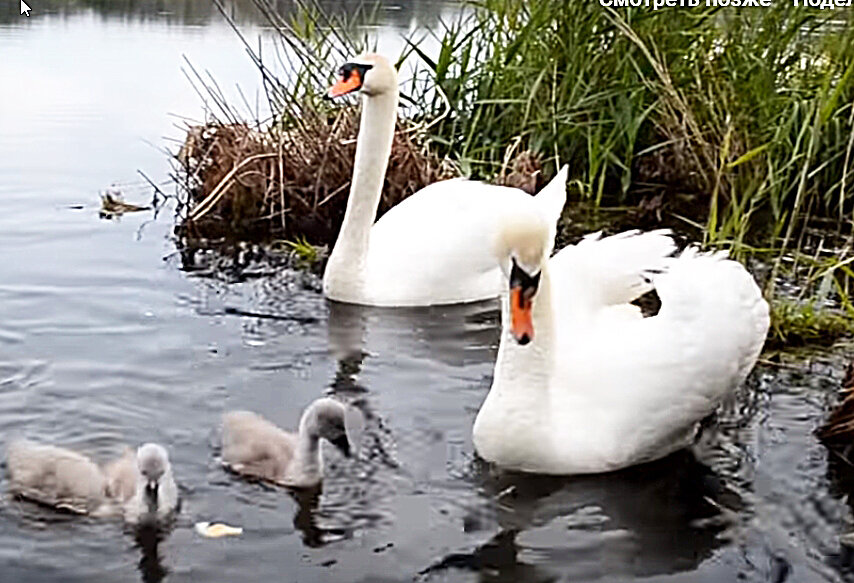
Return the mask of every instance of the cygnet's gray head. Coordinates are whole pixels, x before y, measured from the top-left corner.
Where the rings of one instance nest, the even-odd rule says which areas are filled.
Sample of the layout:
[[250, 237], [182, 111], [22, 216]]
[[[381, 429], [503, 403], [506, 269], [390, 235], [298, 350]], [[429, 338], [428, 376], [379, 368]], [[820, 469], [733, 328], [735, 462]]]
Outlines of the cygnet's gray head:
[[145, 492], [150, 501], [156, 504], [162, 478], [170, 472], [170, 464], [167, 451], [160, 445], [153, 443], [147, 443], [138, 448], [137, 453], [137, 466], [141, 477], [145, 484]]
[[315, 400], [306, 410], [300, 423], [300, 431], [316, 437], [325, 439], [337, 447], [345, 456], [349, 457], [357, 449], [361, 424], [361, 414], [356, 410], [332, 398], [322, 398]]

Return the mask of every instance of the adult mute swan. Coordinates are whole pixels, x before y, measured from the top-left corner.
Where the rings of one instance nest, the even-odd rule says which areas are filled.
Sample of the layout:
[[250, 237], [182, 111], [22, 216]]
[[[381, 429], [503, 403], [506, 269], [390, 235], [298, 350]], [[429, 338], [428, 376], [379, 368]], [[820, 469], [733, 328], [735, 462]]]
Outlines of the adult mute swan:
[[337, 447], [348, 458], [357, 445], [362, 422], [361, 412], [331, 398], [319, 398], [309, 405], [301, 417], [298, 433], [294, 434], [283, 430], [261, 416], [249, 411], [230, 411], [223, 416], [222, 456], [224, 466], [236, 473], [291, 487], [311, 487], [321, 482], [323, 475], [323, 464], [319, 441], [322, 437]]
[[362, 114], [357, 142], [353, 178], [342, 227], [327, 264], [323, 279], [324, 294], [330, 299], [348, 303], [384, 306], [407, 306], [462, 303], [497, 297], [501, 289], [501, 272], [495, 262], [492, 250], [500, 225], [505, 218], [533, 207], [543, 214], [551, 226], [552, 236], [565, 201], [566, 166], [535, 198], [520, 190], [461, 179], [443, 181], [429, 185], [398, 204], [374, 224], [394, 135], [399, 93], [397, 73], [384, 57], [369, 53], [341, 66], [339, 81], [329, 90], [328, 97], [333, 98], [359, 90], [362, 95]]
[[178, 508], [178, 491], [173, 478], [167, 451], [158, 444], [146, 443], [135, 451], [128, 448], [123, 456], [107, 465], [103, 470], [89, 458], [71, 450], [21, 439], [11, 442], [7, 452], [7, 466], [9, 473], [10, 490], [15, 494], [47, 505], [77, 513], [104, 516], [123, 514], [125, 520], [132, 524], [165, 519]]
[[[473, 426], [473, 443], [480, 456], [504, 468], [537, 473], [572, 474], [605, 472], [661, 458], [692, 443], [699, 423], [748, 375], [761, 350], [769, 324], [768, 307], [753, 279], [741, 265], [720, 253], [706, 254], [690, 248], [673, 257], [674, 246], [666, 231], [628, 232], [604, 238], [594, 234], [548, 258], [552, 247], [548, 225], [538, 216], [528, 214], [504, 225], [497, 252], [509, 290], [502, 298], [502, 332], [492, 385]], [[645, 319], [629, 302], [654, 287], [662, 301], [659, 314]]]

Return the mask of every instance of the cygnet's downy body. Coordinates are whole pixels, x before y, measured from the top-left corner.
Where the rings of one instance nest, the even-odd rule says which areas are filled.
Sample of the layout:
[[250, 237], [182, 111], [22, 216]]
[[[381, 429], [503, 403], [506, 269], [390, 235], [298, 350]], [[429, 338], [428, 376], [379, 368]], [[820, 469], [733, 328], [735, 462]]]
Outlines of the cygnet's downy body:
[[235, 411], [226, 413], [223, 418], [222, 455], [224, 465], [236, 473], [291, 487], [310, 487], [319, 484], [323, 477], [323, 462], [320, 444], [321, 437], [334, 445], [348, 458], [356, 448], [362, 423], [361, 412], [330, 398], [322, 398], [313, 402], [303, 413], [297, 434], [285, 431], [255, 413], [247, 411]]
[[158, 521], [167, 518], [178, 507], [178, 495], [166, 449], [156, 444], [145, 444], [136, 451], [128, 449], [122, 457], [108, 464], [103, 470], [91, 459], [79, 453], [51, 445], [40, 444], [27, 440], [16, 440], [7, 449], [7, 463], [11, 493], [56, 508], [99, 517], [121, 514], [127, 522], [134, 524], [144, 521]]

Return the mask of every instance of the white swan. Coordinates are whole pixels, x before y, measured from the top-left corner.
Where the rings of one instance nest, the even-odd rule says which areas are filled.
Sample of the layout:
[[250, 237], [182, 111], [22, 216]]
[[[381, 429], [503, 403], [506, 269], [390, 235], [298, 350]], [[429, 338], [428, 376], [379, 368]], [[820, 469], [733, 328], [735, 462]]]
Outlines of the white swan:
[[103, 470], [89, 458], [79, 453], [51, 445], [40, 444], [27, 440], [17, 440], [11, 443], [7, 451], [7, 463], [11, 493], [48, 505], [77, 513], [104, 516], [123, 514], [125, 520], [132, 524], [144, 521], [165, 519], [178, 508], [178, 491], [173, 478], [167, 452], [162, 446], [151, 443], [145, 444], [135, 451], [128, 448], [123, 456], [107, 465]]
[[[724, 253], [704, 254], [690, 248], [672, 258], [673, 243], [665, 231], [642, 233], [634, 231], [605, 238], [595, 234], [547, 259], [552, 249], [548, 226], [537, 216], [521, 216], [505, 226], [497, 254], [509, 281], [509, 293], [502, 297], [502, 332], [492, 386], [474, 422], [473, 445], [481, 457], [505, 468], [538, 473], [569, 474], [605, 472], [660, 458], [691, 443], [699, 423], [748, 375], [761, 350], [769, 324], [768, 307], [752, 277], [739, 263], [726, 259]], [[663, 303], [657, 316], [645, 318], [629, 302], [654, 287]]]
[[291, 487], [310, 487], [319, 483], [323, 476], [323, 463], [319, 442], [321, 438], [328, 440], [347, 456], [357, 447], [361, 425], [361, 413], [329, 397], [316, 400], [305, 409], [300, 421], [298, 434], [288, 433], [255, 413], [247, 411], [232, 411], [223, 415], [222, 455], [223, 463], [228, 469], [240, 474]]
[[459, 179], [443, 181], [429, 185], [398, 204], [374, 224], [393, 139], [399, 93], [396, 71], [383, 56], [369, 54], [358, 58], [340, 68], [340, 79], [329, 91], [330, 98], [361, 90], [362, 112], [351, 188], [342, 227], [327, 264], [323, 280], [324, 294], [331, 299], [348, 303], [384, 306], [407, 306], [461, 303], [497, 297], [501, 289], [501, 274], [494, 260], [493, 249], [501, 221], [523, 209], [536, 206], [547, 218], [554, 230], [565, 201], [566, 166], [535, 198], [518, 189]]

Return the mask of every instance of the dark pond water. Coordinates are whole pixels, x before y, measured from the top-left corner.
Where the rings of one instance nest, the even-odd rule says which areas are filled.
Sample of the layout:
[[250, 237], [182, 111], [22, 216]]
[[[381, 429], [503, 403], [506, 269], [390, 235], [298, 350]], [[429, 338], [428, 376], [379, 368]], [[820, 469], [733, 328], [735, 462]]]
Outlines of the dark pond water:
[[[252, 93], [258, 82], [234, 35], [203, 2], [46, 3], [53, 14], [40, 13], [37, 0], [30, 20], [4, 14], [0, 34], [0, 445], [19, 435], [67, 445], [105, 459], [125, 445], [154, 439], [169, 446], [186, 505], [174, 530], [160, 542], [124, 531], [121, 524], [60, 515], [4, 495], [0, 504], [0, 581], [413, 581], [600, 581], [644, 578], [649, 581], [849, 581], [850, 558], [837, 539], [853, 529], [844, 476], [828, 466], [828, 453], [810, 434], [823, 417], [843, 365], [840, 353], [813, 357], [810, 367], [760, 366], [736, 401], [709, 425], [696, 449], [652, 465], [611, 475], [560, 480], [497, 474], [474, 460], [469, 429], [488, 388], [497, 339], [497, 317], [494, 304], [438, 309], [383, 311], [335, 306], [323, 301], [312, 278], [282, 270], [258, 268], [259, 276], [232, 284], [203, 267], [186, 269], [170, 238], [171, 211], [125, 215], [119, 222], [98, 219], [98, 192], [116, 182], [135, 203], [151, 196], [135, 170], [142, 169], [158, 181], [166, 178], [163, 136], [181, 136], [170, 113], [201, 117], [200, 103], [180, 71], [184, 53], [199, 67]], [[347, 461], [330, 451], [330, 474], [320, 495], [299, 497], [236, 479], [219, 469], [216, 430], [222, 412], [236, 407], [257, 410], [283, 426], [295, 427], [303, 406], [327, 392], [356, 403], [369, 418], [361, 458]], [[388, 8], [387, 26], [377, 30], [382, 45], [398, 46], [400, 30], [436, 18], [447, 6], [412, 2]], [[193, 533], [194, 522], [214, 519], [245, 527], [243, 537], [208, 541]]]

